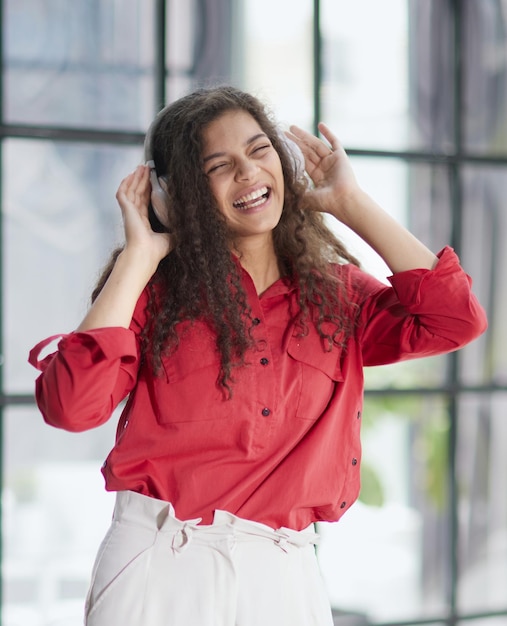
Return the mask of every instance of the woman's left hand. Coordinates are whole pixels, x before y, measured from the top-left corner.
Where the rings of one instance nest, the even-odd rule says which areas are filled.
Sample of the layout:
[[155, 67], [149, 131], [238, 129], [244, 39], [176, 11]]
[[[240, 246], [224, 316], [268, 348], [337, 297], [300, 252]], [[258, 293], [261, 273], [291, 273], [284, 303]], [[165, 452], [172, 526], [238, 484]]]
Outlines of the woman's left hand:
[[384, 210], [366, 193], [358, 185], [348, 157], [338, 140], [325, 124], [320, 123], [318, 127], [326, 142], [295, 126], [291, 126], [287, 136], [298, 144], [304, 155], [306, 171], [314, 183], [314, 188], [307, 191], [308, 209], [327, 212], [350, 228], [381, 256], [393, 273], [421, 268], [432, 269], [437, 262], [437, 257], [413, 235]]
[[317, 137], [296, 126], [291, 126], [287, 136], [299, 146], [305, 158], [305, 168], [315, 187], [307, 192], [307, 198], [312, 209], [329, 213], [339, 219], [349, 198], [360, 190], [348, 157], [337, 138], [324, 123], [320, 123], [318, 127], [324, 138], [328, 141], [329, 145]]

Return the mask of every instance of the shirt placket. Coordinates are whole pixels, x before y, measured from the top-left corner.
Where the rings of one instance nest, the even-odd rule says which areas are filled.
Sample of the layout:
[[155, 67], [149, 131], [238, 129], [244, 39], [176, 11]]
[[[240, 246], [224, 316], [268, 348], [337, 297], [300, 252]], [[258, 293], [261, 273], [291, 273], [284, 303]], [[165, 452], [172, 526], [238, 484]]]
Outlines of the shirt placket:
[[260, 451], [269, 446], [276, 423], [277, 415], [275, 374], [274, 361], [271, 349], [266, 321], [258, 301], [253, 311], [253, 335], [255, 342], [251, 360], [256, 384], [252, 384], [252, 391], [257, 391], [257, 402], [255, 403], [254, 434], [253, 444], [256, 450]]

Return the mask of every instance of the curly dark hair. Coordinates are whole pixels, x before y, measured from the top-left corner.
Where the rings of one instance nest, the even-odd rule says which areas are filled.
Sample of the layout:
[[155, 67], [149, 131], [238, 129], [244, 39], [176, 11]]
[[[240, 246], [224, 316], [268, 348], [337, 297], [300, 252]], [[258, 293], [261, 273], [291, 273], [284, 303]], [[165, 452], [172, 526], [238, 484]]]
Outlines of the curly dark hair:
[[[178, 348], [177, 324], [183, 320], [205, 320], [216, 337], [216, 346], [222, 362], [217, 382], [230, 393], [233, 367], [244, 362], [245, 353], [252, 343], [250, 333], [252, 318], [241, 282], [240, 271], [231, 254], [231, 234], [212, 194], [202, 164], [203, 130], [225, 112], [237, 110], [245, 111], [253, 117], [270, 140], [280, 158], [284, 180], [284, 205], [280, 221], [273, 231], [273, 242], [282, 275], [298, 287], [299, 309], [297, 320], [301, 334], [307, 333], [307, 323], [314, 323], [328, 351], [336, 344], [344, 345], [354, 328], [353, 305], [348, 301], [345, 288], [332, 264], [345, 262], [360, 265], [325, 224], [322, 214], [308, 209], [305, 198], [308, 185], [306, 180], [296, 175], [297, 162], [265, 106], [253, 96], [228, 85], [198, 90], [165, 107], [157, 116], [147, 135], [148, 151], [155, 163], [157, 174], [167, 181], [177, 245], [160, 264], [149, 284], [148, 321], [142, 333], [142, 352], [152, 365], [155, 373], [159, 371], [163, 355]], [[92, 294], [92, 300], [97, 296], [108, 277], [120, 250], [116, 250]]]

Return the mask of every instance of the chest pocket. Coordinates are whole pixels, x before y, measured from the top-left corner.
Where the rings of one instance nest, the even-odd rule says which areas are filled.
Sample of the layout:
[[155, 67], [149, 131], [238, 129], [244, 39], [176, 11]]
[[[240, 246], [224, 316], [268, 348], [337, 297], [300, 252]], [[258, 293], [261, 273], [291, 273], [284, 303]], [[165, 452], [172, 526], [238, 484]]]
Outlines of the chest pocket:
[[325, 351], [322, 341], [318, 334], [311, 333], [304, 337], [292, 336], [288, 344], [287, 352], [296, 364], [300, 381], [300, 391], [296, 411], [296, 418], [314, 421], [324, 412], [332, 397], [337, 385], [343, 380], [342, 370], [340, 364], [342, 352], [341, 348], [335, 346], [331, 351]]
[[217, 382], [220, 366], [220, 357], [216, 349], [214, 336], [203, 322], [183, 323], [178, 330], [180, 342], [175, 352], [161, 359], [165, 376], [157, 378], [153, 391], [156, 408], [157, 418], [160, 423], [171, 424], [225, 419], [232, 412], [231, 402]]

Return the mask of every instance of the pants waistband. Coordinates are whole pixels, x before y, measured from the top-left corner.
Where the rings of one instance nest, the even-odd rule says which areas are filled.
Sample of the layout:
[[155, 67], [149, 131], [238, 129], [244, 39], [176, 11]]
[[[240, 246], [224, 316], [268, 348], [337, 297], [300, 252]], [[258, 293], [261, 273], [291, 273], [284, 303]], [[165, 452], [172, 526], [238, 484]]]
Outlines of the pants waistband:
[[276, 530], [262, 523], [241, 518], [222, 510], [216, 510], [212, 524], [208, 525], [200, 525], [201, 518], [181, 520], [176, 517], [174, 508], [171, 503], [131, 491], [117, 491], [113, 520], [120, 522], [125, 522], [162, 532], [173, 533], [173, 549], [179, 551], [188, 545], [192, 539], [197, 538], [201, 541], [211, 541], [223, 538], [232, 538], [236, 540], [251, 540], [257, 538], [271, 540], [283, 550], [286, 551], [287, 546], [303, 547], [317, 544], [320, 538], [311, 528], [300, 531], [282, 527]]

